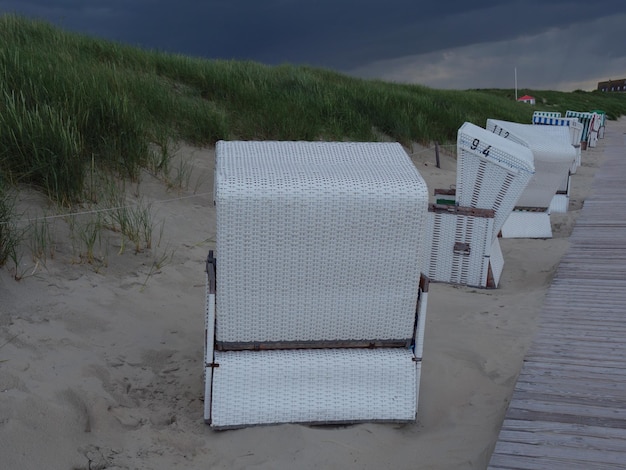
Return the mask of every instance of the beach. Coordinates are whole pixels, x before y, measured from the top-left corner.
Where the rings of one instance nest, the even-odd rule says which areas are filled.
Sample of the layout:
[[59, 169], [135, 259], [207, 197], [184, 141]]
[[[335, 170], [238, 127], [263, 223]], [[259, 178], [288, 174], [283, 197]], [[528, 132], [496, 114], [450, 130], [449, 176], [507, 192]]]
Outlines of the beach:
[[[55, 219], [55, 255], [42, 262], [24, 257], [18, 270], [8, 265], [0, 270], [0, 467], [4, 469], [203, 469], [486, 469], [526, 351], [535, 332], [538, 315], [548, 286], [568, 243], [568, 237], [590, 189], [594, 173], [602, 161], [603, 141], [582, 152], [582, 164], [572, 177], [569, 212], [551, 215], [553, 239], [500, 239], [505, 264], [497, 290], [432, 283], [430, 287], [417, 423], [405, 424], [363, 424], [340, 426], [275, 425], [216, 432], [203, 422], [203, 353], [206, 256], [215, 243], [215, 211], [213, 200], [214, 149], [178, 144], [175, 157], [189, 164], [191, 185], [176, 190], [146, 172], [129, 190], [133, 199], [151, 205], [159, 230], [150, 250], [122, 249], [118, 234], [111, 232], [99, 247], [98, 262], [79, 257], [68, 239], [65, 219]], [[406, 150], [431, 191], [455, 184], [456, 161], [444, 147], [437, 169], [433, 148], [414, 145]], [[24, 217], [43, 217], [46, 201], [37, 193], [25, 191], [19, 203]], [[606, 123], [626, 132], [626, 119]]]

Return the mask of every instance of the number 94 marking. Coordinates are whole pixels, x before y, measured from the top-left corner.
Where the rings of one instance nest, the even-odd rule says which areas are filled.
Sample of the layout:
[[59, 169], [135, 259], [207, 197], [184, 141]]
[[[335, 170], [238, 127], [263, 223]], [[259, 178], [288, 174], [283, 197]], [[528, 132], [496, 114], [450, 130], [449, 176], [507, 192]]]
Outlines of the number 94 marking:
[[[476, 150], [477, 150], [480, 144], [480, 139], [474, 138], [470, 146], [470, 149], [475, 151]], [[491, 145], [487, 145], [482, 151], [481, 153], [486, 156], [488, 156], [491, 148]]]

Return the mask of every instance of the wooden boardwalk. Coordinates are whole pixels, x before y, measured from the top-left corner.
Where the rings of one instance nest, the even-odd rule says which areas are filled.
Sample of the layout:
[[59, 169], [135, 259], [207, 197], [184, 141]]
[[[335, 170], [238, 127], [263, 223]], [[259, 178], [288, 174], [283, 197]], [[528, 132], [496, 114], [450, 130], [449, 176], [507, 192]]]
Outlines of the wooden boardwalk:
[[604, 159], [594, 178], [592, 194], [585, 202], [570, 239], [570, 245], [558, 268], [540, 313], [539, 328], [526, 356], [489, 465], [489, 469], [626, 469], [626, 143], [622, 129], [611, 130], [609, 121], [604, 141]]

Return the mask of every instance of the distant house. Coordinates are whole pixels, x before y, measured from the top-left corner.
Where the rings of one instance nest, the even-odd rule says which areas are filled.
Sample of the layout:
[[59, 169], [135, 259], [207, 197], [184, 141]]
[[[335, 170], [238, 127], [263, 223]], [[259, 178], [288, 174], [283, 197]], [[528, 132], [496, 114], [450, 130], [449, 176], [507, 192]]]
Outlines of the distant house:
[[597, 89], [604, 92], [626, 92], [626, 77], [625, 79], [611, 80], [600, 82], [599, 81]]
[[520, 102], [529, 103], [527, 104], [535, 105], [535, 98], [529, 95], [525, 95], [521, 97], [516, 101]]

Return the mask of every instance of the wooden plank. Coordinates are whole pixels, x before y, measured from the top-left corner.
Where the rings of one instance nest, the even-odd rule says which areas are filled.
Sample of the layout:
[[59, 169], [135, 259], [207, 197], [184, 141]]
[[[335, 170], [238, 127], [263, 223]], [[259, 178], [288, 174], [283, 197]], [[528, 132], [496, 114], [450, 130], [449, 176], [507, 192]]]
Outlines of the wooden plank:
[[583, 329], [582, 331], [578, 329], [567, 329], [547, 328], [544, 330], [540, 330], [535, 337], [535, 341], [540, 341], [544, 339], [548, 340], [569, 341], [599, 341], [612, 343], [619, 347], [624, 347], [624, 335], [611, 330], [603, 331], [591, 330]]
[[[536, 369], [526, 363], [520, 372], [517, 382], [519, 386], [515, 390], [526, 390], [530, 388], [541, 390], [547, 394], [551, 390], [557, 390], [562, 394], [577, 394], [596, 395], [603, 390], [620, 398], [626, 404], [626, 371], [622, 369], [616, 369], [602, 368], [597, 371], [589, 372], [588, 368], [581, 367], [577, 365], [565, 364], [558, 364], [559, 367], [550, 369]], [[562, 368], [569, 368], [569, 370], [561, 371]], [[584, 382], [584, 387], [580, 385]]]
[[568, 344], [561, 341], [557, 343], [541, 342], [535, 340], [532, 345], [532, 349], [534, 356], [539, 355], [543, 357], [560, 357], [564, 355], [577, 360], [585, 360], [591, 363], [595, 363], [604, 361], [608, 355], [613, 361], [618, 360], [626, 361], [626, 351], [611, 346], [611, 343], [603, 344], [597, 342], [590, 346], [586, 345], [582, 342]]
[[516, 388], [513, 396], [516, 401], [516, 406], [521, 409], [545, 409], [548, 407], [558, 412], [560, 410], [575, 410], [583, 415], [586, 413], [594, 413], [594, 417], [600, 414], [607, 414], [614, 419], [622, 419], [626, 421], [626, 412], [615, 411], [624, 403], [624, 395], [619, 391], [614, 390], [611, 392], [595, 393], [578, 391], [575, 389], [568, 389], [563, 387], [553, 393], [549, 393], [546, 387], [540, 386], [533, 390], [524, 390], [521, 388]]
[[613, 419], [604, 417], [590, 416], [579, 416], [568, 413], [561, 413], [553, 412], [549, 413], [533, 410], [517, 408], [512, 401], [510, 406], [506, 415], [506, 419], [513, 419], [539, 421], [551, 423], [566, 423], [593, 426], [598, 426], [610, 428], [624, 428], [626, 423], [621, 419]]
[[[603, 363], [586, 366], [560, 364], [557, 368], [553, 363], [547, 362], [525, 360], [522, 372], [535, 373], [539, 374], [544, 373], [559, 376], [560, 373], [568, 376], [575, 375], [584, 379], [589, 378], [593, 378], [595, 374], [599, 374], [601, 377], [615, 375], [615, 369], [607, 366]], [[625, 365], [623, 363], [619, 363], [618, 368], [620, 375], [623, 370]]]
[[318, 349], [341, 348], [361, 348], [365, 349], [380, 348], [407, 348], [411, 346], [413, 338], [405, 338], [407, 339], [371, 340], [339, 340], [317, 341], [287, 341], [265, 342], [235, 342], [215, 341], [215, 349], [219, 351], [270, 350], [295, 349]]
[[495, 211], [491, 209], [484, 209], [462, 206], [442, 204], [437, 204], [433, 203], [429, 204], [428, 211], [436, 213], [448, 213], [462, 215], [470, 217], [495, 218]]
[[[611, 359], [614, 359], [626, 356], [626, 351], [617, 337], [611, 338], [603, 335], [599, 336], [589, 336], [588, 334], [578, 339], [572, 337], [576, 331], [568, 330], [564, 331], [554, 330], [554, 336], [544, 332], [540, 335], [535, 336], [530, 349], [538, 352], [547, 351], [555, 352], [560, 351], [566, 354], [574, 353], [580, 356], [588, 351], [590, 355], [592, 354], [609, 354]], [[599, 359], [604, 360], [606, 356]], [[551, 330], [547, 329], [548, 333]]]
[[[593, 424], [593, 422], [611, 422], [613, 426], [622, 427], [626, 424], [626, 415], [615, 410], [615, 403], [621, 402], [621, 397], [607, 397], [603, 395], [589, 396], [575, 395], [559, 392], [551, 395], [540, 391], [525, 392], [520, 389], [516, 389], [512, 397], [511, 404], [508, 411], [507, 418], [528, 419], [528, 413], [532, 414], [536, 419], [548, 421]], [[523, 412], [524, 414], [514, 416], [515, 412]]]
[[558, 364], [557, 368], [550, 360], [551, 369], [542, 369], [533, 366], [537, 363], [526, 361], [519, 374], [518, 380], [525, 381], [539, 380], [543, 377], [555, 380], [570, 380], [573, 378], [582, 381], [589, 381], [594, 380], [596, 384], [601, 382], [612, 383], [621, 383], [626, 382], [626, 373], [623, 368], [617, 368], [599, 367], [591, 372], [588, 370], [595, 366], [585, 366], [578, 364]]
[[[561, 355], [536, 353], [531, 349], [527, 354], [526, 359], [527, 361], [546, 362], [551, 362], [555, 368], [565, 365], [588, 366], [592, 366], [598, 363], [597, 360], [591, 360], [587, 358], [581, 358], [569, 357]], [[619, 371], [623, 365], [623, 361], [609, 361], [605, 360], [601, 362], [603, 366], [608, 368], [612, 368]]]
[[580, 448], [542, 445], [529, 444], [523, 443], [511, 443], [504, 441], [498, 441], [497, 448], [499, 454], [522, 455], [528, 457], [534, 457], [544, 459], [549, 458], [557, 460], [563, 460], [583, 463], [587, 463], [589, 470], [597, 469], [596, 464], [614, 465], [614, 468], [626, 468], [626, 452], [620, 452], [587, 448]]
[[560, 431], [549, 430], [541, 431], [511, 430], [503, 429], [500, 436], [502, 441], [510, 443], [521, 443], [535, 445], [557, 446], [567, 448], [602, 450], [609, 450], [607, 451], [626, 453], [626, 433], [619, 436], [614, 434], [610, 437], [598, 435], [591, 436], [587, 433], [583, 435], [579, 434], [571, 434]]
[[502, 454], [497, 447], [487, 468], [493, 470], [499, 470], [503, 469], [510, 470], [614, 470], [626, 468], [624, 465], [607, 464], [596, 462], [591, 467], [588, 461], [575, 461], [570, 458], [538, 457], [530, 457], [525, 455], [513, 454]]
[[624, 381], [618, 382], [611, 382], [599, 381], [582, 389], [575, 389], [580, 379], [560, 379], [557, 381], [549, 377], [529, 378], [525, 376], [518, 379], [515, 390], [515, 399], [519, 398], [519, 394], [528, 393], [532, 393], [539, 394], [549, 400], [579, 401], [584, 400], [593, 402], [597, 402], [597, 396], [614, 399], [619, 407], [624, 401], [624, 396], [623, 389], [626, 384]]
[[597, 315], [588, 315], [582, 317], [564, 314], [554, 314], [540, 319], [539, 327], [547, 331], [559, 330], [565, 332], [569, 331], [574, 332], [586, 332], [598, 334], [607, 334], [611, 333], [619, 335], [623, 334], [626, 327], [626, 322], [620, 318], [615, 319], [610, 316], [602, 322], [601, 312]]
[[548, 318], [541, 318], [539, 326], [547, 331], [551, 328], [558, 329], [561, 331], [592, 331], [597, 333], [606, 332], [608, 333], [613, 332], [620, 335], [624, 330], [625, 322], [615, 321], [603, 321], [596, 316], [584, 317], [583, 318], [564, 315], [553, 315]]
[[574, 423], [562, 423], [520, 420], [515, 420], [505, 419], [502, 426], [502, 430], [521, 430], [529, 432], [548, 432], [559, 433], [583, 437], [588, 436], [610, 438], [624, 440], [620, 445], [626, 445], [626, 429], [601, 427]]

